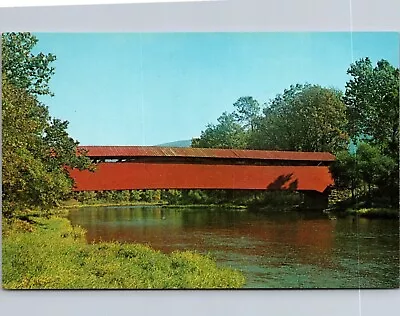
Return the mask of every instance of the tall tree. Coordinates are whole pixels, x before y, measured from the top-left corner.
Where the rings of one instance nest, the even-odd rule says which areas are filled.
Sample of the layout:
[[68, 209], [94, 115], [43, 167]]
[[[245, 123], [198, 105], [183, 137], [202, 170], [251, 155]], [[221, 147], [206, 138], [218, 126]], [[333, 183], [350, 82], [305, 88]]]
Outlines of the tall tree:
[[387, 60], [381, 60], [374, 66], [369, 58], [365, 58], [357, 61], [351, 65], [347, 72], [352, 78], [347, 82], [344, 100], [348, 108], [349, 132], [350, 136], [355, 140], [362, 140], [370, 142], [377, 145], [385, 152], [390, 152], [392, 156], [398, 156], [399, 140], [399, 88], [400, 84], [399, 73], [399, 69], [394, 67]]
[[53, 57], [44, 57], [49, 55], [39, 54], [35, 57], [30, 51], [37, 41], [35, 37], [28, 33], [9, 33], [2, 35], [3, 48], [2, 88], [2, 136], [3, 141], [2, 154], [2, 187], [3, 209], [4, 213], [11, 214], [15, 209], [29, 207], [50, 207], [55, 205], [70, 193], [73, 183], [65, 168], [70, 167], [83, 169], [92, 167], [89, 159], [81, 152], [77, 155], [77, 142], [70, 138], [67, 132], [68, 122], [51, 118], [47, 107], [38, 101], [38, 94], [51, 94], [48, 84], [51, 75], [55, 69], [49, 66]]
[[209, 148], [246, 148], [246, 133], [244, 129], [236, 120], [235, 116], [231, 113], [224, 112], [218, 119], [218, 123], [216, 125], [212, 124], [208, 124], [205, 130], [201, 132], [201, 136], [197, 139], [193, 139], [192, 143], [192, 147]]
[[361, 181], [359, 172], [357, 167], [357, 163], [356, 156], [348, 151], [347, 150], [336, 153], [336, 159], [332, 165], [330, 166], [330, 170], [335, 181], [335, 186], [339, 189], [350, 189], [352, 194], [352, 198], [355, 199], [355, 193], [356, 189], [360, 186]]
[[365, 143], [361, 143], [357, 149], [357, 155], [358, 167], [361, 178], [367, 186], [369, 195], [371, 195], [371, 189], [374, 187], [380, 188], [382, 193], [386, 195], [392, 192], [383, 192], [382, 188], [387, 191], [395, 179], [395, 171], [398, 175], [398, 169], [394, 160], [380, 151], [378, 146]]
[[390, 199], [391, 204], [395, 206], [398, 205], [398, 168], [395, 159], [382, 153], [377, 145], [363, 142], [359, 144], [355, 153], [351, 153], [348, 151], [339, 152], [336, 156], [336, 161], [331, 165], [330, 169], [335, 180], [336, 187], [342, 189], [351, 189], [354, 198], [356, 190], [364, 194], [366, 193], [367, 201], [371, 202], [374, 194], [382, 198]]
[[258, 102], [250, 96], [240, 97], [233, 105], [235, 109], [233, 114], [237, 121], [245, 128], [253, 132], [258, 117], [260, 113], [261, 108]]
[[324, 88], [318, 85], [312, 85], [308, 84], [302, 85], [299, 84], [286, 89], [283, 93], [278, 95], [265, 106], [264, 115], [257, 123], [255, 132], [250, 142], [252, 147], [259, 149], [305, 151], [321, 151], [336, 152], [347, 148], [348, 144], [348, 135], [344, 132], [346, 124], [345, 106], [341, 99], [342, 95], [340, 91], [330, 88]]

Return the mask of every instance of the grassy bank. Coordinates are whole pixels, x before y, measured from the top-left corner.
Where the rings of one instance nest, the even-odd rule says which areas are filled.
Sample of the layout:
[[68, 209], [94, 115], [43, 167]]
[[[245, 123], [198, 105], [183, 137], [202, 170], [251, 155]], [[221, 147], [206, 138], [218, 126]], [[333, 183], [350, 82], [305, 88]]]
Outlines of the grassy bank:
[[353, 207], [341, 208], [337, 207], [333, 207], [325, 210], [325, 212], [332, 213], [330, 214], [335, 214], [342, 217], [351, 215], [354, 216], [366, 218], [387, 219], [398, 219], [400, 214], [398, 209], [391, 208], [375, 207], [358, 207], [360, 208]]
[[86, 244], [85, 239], [85, 230], [73, 227], [66, 218], [53, 216], [46, 218], [33, 213], [22, 219], [11, 219], [3, 220], [3, 288], [8, 289], [144, 289], [193, 288], [240, 288], [244, 283], [244, 276], [239, 272], [231, 269], [218, 267], [211, 258], [191, 252], [175, 252], [171, 254], [164, 254], [143, 245], [114, 243]]
[[361, 217], [370, 218], [398, 218], [399, 216], [399, 211], [398, 209], [388, 208], [362, 208], [358, 209], [347, 209], [344, 213], [351, 215], [356, 215]]

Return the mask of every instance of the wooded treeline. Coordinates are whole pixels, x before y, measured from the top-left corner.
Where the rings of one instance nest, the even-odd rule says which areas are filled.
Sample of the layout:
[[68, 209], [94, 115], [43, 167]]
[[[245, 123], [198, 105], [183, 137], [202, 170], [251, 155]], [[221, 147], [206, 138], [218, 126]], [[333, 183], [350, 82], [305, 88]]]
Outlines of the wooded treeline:
[[290, 208], [302, 204], [302, 197], [298, 192], [276, 191], [231, 190], [199, 189], [194, 190], [184, 189], [179, 190], [173, 189], [162, 190], [132, 190], [110, 191], [92, 191], [74, 192], [73, 198], [84, 205], [135, 204], [141, 204], [148, 203], [155, 204], [184, 205], [189, 206], [198, 205], [202, 205], [233, 207], [256, 207], [267, 203], [269, 207]]
[[234, 111], [230, 113], [224, 111], [215, 124], [208, 124], [200, 137], [192, 141], [192, 147], [304, 151], [314, 152], [325, 151], [335, 154], [337, 158], [331, 169], [337, 188], [350, 190], [354, 197], [363, 199], [370, 204], [379, 197], [384, 204], [398, 205], [399, 168], [399, 70], [385, 60], [380, 60], [374, 66], [369, 58], [363, 58], [350, 65], [347, 73], [350, 77], [343, 92], [339, 89], [309, 84], [299, 84], [293, 85], [262, 105], [251, 96], [240, 97], [233, 105]]

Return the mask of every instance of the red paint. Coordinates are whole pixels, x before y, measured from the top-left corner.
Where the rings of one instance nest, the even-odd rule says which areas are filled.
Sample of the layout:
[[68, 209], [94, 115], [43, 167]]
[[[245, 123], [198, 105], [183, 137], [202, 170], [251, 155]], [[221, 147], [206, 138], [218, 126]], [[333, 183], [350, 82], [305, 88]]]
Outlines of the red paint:
[[[322, 193], [328, 186], [333, 185], [333, 180], [327, 166], [265, 166], [231, 165], [183, 164], [142, 163], [126, 162], [121, 163], [111, 162], [109, 163], [98, 163], [96, 172], [82, 171], [76, 169], [70, 170], [70, 174], [76, 183], [76, 191], [124, 190], [131, 189], [255, 189], [259, 190], [272, 189], [287, 189], [291, 187], [296, 190], [314, 190]], [[280, 176], [287, 179], [283, 181], [279, 181]]]

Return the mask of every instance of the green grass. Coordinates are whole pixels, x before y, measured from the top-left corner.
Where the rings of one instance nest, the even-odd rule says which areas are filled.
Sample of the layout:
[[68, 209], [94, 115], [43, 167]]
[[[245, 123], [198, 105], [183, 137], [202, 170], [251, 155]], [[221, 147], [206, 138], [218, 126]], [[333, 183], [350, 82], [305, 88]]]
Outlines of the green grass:
[[352, 215], [357, 215], [361, 217], [378, 218], [394, 218], [399, 217], [399, 211], [398, 209], [386, 208], [361, 208], [359, 209], [348, 209], [347, 208], [346, 213]]
[[103, 243], [95, 244], [87, 244], [85, 240], [85, 231], [81, 228], [72, 227], [70, 223], [66, 218], [53, 216], [46, 218], [38, 216], [29, 216], [29, 220], [13, 219], [3, 219], [3, 288], [8, 289], [172, 289], [195, 288], [239, 288], [243, 286], [245, 281], [244, 277], [240, 272], [227, 268], [219, 268], [211, 258], [189, 251], [165, 254], [140, 244]]

